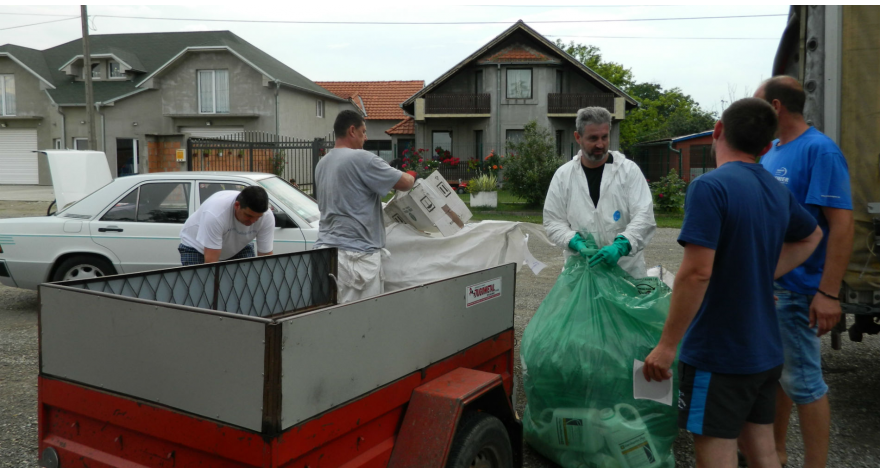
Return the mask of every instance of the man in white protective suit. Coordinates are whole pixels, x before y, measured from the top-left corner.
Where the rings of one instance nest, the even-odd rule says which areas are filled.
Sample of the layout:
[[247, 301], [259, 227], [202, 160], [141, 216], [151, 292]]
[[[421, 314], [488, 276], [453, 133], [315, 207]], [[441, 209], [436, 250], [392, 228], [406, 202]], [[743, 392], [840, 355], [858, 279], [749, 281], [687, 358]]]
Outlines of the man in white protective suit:
[[[606, 109], [601, 107], [587, 107], [578, 111], [574, 136], [580, 147], [578, 154], [557, 170], [551, 182], [545, 202], [543, 215], [545, 230], [550, 240], [564, 249], [566, 259], [577, 251], [589, 259], [590, 266], [603, 265], [618, 265], [635, 278], [647, 277], [644, 250], [651, 240], [656, 228], [651, 193], [646, 180], [638, 166], [619, 152], [609, 150], [609, 145], [612, 116]], [[591, 234], [601, 249], [596, 253], [586, 252], [585, 237]]]

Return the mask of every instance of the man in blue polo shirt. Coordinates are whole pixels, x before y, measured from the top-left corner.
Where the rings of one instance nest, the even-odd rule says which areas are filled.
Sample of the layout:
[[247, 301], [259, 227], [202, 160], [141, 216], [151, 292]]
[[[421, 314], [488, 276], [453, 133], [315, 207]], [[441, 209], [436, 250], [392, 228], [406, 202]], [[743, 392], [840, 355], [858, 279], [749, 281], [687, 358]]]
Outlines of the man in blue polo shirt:
[[775, 112], [766, 102], [752, 97], [732, 103], [715, 126], [712, 145], [718, 169], [691, 182], [687, 195], [684, 221], [678, 241], [684, 248], [684, 257], [675, 281], [668, 318], [658, 345], [645, 360], [644, 374], [647, 380], [663, 380], [673, 377], [670, 369], [683, 336], [679, 358], [679, 426], [694, 434], [697, 467], [737, 467], [737, 438], [741, 436], [750, 467], [780, 467], [773, 438], [776, 387], [782, 369], [783, 355], [774, 302], [773, 280], [806, 261], [823, 236], [814, 218], [798, 204], [790, 192], [756, 162], [756, 157], [766, 152], [778, 126]]
[[777, 450], [782, 464], [787, 463], [786, 436], [793, 401], [797, 406], [805, 448], [804, 467], [819, 468], [826, 466], [830, 429], [830, 408], [827, 396], [828, 388], [822, 377], [820, 336], [832, 329], [842, 316], [839, 298], [840, 287], [851, 253], [854, 228], [848, 166], [840, 150], [831, 139], [806, 123], [803, 113], [806, 96], [799, 82], [790, 76], [778, 76], [765, 81], [755, 93], [755, 97], [766, 100], [777, 112], [779, 124], [779, 138], [761, 160], [761, 165], [790, 190], [798, 201], [818, 222], [825, 236], [812, 256], [800, 266], [776, 281], [777, 310], [785, 355], [785, 362], [777, 396], [777, 413], [774, 427]]

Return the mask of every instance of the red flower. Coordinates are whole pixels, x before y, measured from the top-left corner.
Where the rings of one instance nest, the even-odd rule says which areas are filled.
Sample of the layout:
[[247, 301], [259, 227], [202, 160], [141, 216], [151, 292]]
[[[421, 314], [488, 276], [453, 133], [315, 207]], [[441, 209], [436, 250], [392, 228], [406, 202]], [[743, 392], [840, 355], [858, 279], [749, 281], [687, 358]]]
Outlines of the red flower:
[[663, 198], [664, 196], [663, 192], [662, 194], [661, 192], [659, 195], [659, 198]]
[[419, 159], [418, 161], [419, 163], [423, 162], [423, 159]]

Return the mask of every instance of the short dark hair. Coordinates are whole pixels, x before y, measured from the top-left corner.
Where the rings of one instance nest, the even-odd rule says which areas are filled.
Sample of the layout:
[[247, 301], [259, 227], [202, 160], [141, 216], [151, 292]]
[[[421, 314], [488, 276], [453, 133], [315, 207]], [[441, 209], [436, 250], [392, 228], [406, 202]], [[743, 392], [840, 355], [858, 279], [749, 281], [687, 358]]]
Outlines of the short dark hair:
[[788, 76], [776, 76], [764, 82], [764, 98], [769, 104], [774, 100], [778, 100], [790, 113], [797, 114], [803, 114], [806, 99], [806, 95], [802, 86], [795, 78]]
[[721, 119], [724, 137], [733, 149], [756, 156], [773, 140], [778, 126], [778, 121], [775, 111], [766, 101], [756, 98], [745, 98], [732, 103], [723, 113]]
[[346, 136], [348, 131], [351, 126], [358, 128], [365, 123], [363, 118], [359, 113], [352, 110], [342, 110], [337, 116], [334, 123], [334, 131], [336, 138], [342, 138]]
[[268, 210], [269, 206], [268, 194], [264, 188], [260, 186], [248, 186], [243, 189], [235, 200], [240, 204], [240, 208], [245, 208], [260, 213], [264, 213]]

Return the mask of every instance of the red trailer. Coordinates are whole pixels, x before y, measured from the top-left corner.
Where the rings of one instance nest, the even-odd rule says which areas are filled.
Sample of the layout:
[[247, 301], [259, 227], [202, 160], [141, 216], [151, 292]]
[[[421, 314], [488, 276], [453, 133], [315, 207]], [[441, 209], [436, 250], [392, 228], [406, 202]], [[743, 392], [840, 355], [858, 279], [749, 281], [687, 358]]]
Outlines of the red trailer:
[[515, 265], [510, 264], [342, 305], [335, 304], [336, 250], [323, 250], [45, 285], [40, 287], [39, 443], [41, 465], [48, 467], [501, 467], [521, 466], [521, 426], [513, 411], [515, 387], [513, 374]]

